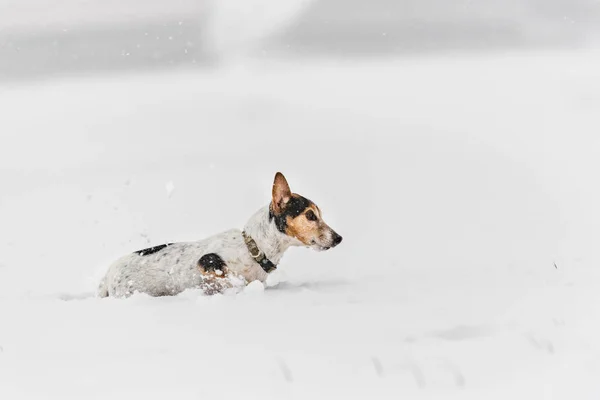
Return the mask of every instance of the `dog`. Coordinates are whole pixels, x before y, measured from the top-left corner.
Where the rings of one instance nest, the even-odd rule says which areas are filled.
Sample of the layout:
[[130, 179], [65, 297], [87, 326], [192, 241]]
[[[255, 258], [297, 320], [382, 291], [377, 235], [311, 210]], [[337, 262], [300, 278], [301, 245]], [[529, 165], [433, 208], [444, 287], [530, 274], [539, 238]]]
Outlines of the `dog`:
[[319, 251], [331, 249], [342, 243], [342, 237], [324, 222], [320, 208], [308, 199], [292, 192], [284, 175], [278, 172], [274, 179], [270, 204], [258, 210], [247, 222], [243, 231], [233, 229], [196, 242], [169, 243], [137, 251], [119, 259], [110, 266], [98, 289], [98, 297], [128, 297], [137, 292], [157, 297], [176, 295], [187, 289], [201, 289], [206, 295], [221, 293], [233, 288], [242, 287], [253, 281], [266, 281], [268, 274], [275, 270], [286, 250], [293, 246], [304, 246]]

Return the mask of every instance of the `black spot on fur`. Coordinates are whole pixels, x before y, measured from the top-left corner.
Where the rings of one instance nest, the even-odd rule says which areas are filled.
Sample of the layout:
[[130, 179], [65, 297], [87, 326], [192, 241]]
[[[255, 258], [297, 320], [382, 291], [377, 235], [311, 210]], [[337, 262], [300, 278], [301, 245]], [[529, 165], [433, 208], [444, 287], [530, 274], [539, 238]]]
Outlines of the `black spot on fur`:
[[287, 217], [296, 218], [306, 210], [306, 208], [310, 206], [311, 201], [301, 196], [296, 197], [292, 197], [286, 205], [282, 213], [277, 216], [274, 212], [271, 206], [269, 210], [269, 216], [270, 220], [274, 219], [278, 230], [283, 233], [285, 233], [287, 226]]
[[135, 253], [141, 256], [144, 256], [156, 253], [169, 246], [173, 244], [174, 243], [167, 243], [169, 244], [165, 244], [145, 249], [134, 252]]
[[203, 268], [206, 272], [218, 270], [220, 271], [224, 271], [225, 263], [221, 257], [215, 253], [210, 253], [201, 257], [199, 261], [198, 260], [198, 265]]

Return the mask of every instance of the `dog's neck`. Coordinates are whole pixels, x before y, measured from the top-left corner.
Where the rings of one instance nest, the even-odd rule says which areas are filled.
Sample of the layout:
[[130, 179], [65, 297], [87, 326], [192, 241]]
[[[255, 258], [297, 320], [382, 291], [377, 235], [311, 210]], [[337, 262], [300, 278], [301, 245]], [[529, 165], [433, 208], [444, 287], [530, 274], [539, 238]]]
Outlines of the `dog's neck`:
[[257, 211], [249, 220], [245, 226], [244, 230], [256, 243], [258, 247], [266, 256], [273, 263], [277, 265], [280, 261], [285, 251], [292, 246], [300, 246], [303, 244], [298, 240], [280, 232], [275, 225], [275, 221], [270, 219], [269, 212], [269, 205]]

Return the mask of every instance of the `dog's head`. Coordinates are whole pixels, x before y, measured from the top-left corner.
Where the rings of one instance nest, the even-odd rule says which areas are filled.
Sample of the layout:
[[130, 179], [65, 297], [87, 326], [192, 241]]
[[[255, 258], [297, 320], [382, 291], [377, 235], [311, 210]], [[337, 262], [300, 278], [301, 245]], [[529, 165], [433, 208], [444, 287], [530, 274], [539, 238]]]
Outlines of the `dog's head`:
[[290, 188], [283, 174], [278, 172], [275, 176], [272, 193], [272, 201], [270, 207], [270, 218], [274, 219], [277, 229], [281, 232], [300, 241], [304, 245], [319, 251], [327, 250], [336, 246], [341, 243], [342, 237], [324, 222], [320, 209], [311, 201], [297, 194], [291, 192]]

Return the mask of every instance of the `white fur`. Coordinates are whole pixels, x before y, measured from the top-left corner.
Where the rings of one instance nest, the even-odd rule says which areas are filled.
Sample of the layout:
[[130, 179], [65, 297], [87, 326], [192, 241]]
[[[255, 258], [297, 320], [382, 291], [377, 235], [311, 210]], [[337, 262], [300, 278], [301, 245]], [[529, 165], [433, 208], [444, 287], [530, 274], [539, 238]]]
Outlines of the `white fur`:
[[[227, 265], [229, 286], [235, 286], [239, 283], [246, 284], [256, 280], [264, 282], [268, 275], [250, 255], [240, 230], [233, 229], [200, 241], [175, 243], [155, 253], [144, 256], [133, 253], [119, 259], [110, 266], [98, 290], [99, 297], [126, 297], [136, 292], [146, 293], [153, 296], [174, 295], [191, 288], [202, 288], [205, 280], [198, 267], [198, 261], [204, 254], [217, 253]], [[274, 222], [269, 217], [269, 206], [260, 209], [251, 217], [244, 229], [255, 241], [258, 246], [274, 264], [278, 264], [286, 250], [291, 246], [303, 246], [302, 242], [278, 231]]]

